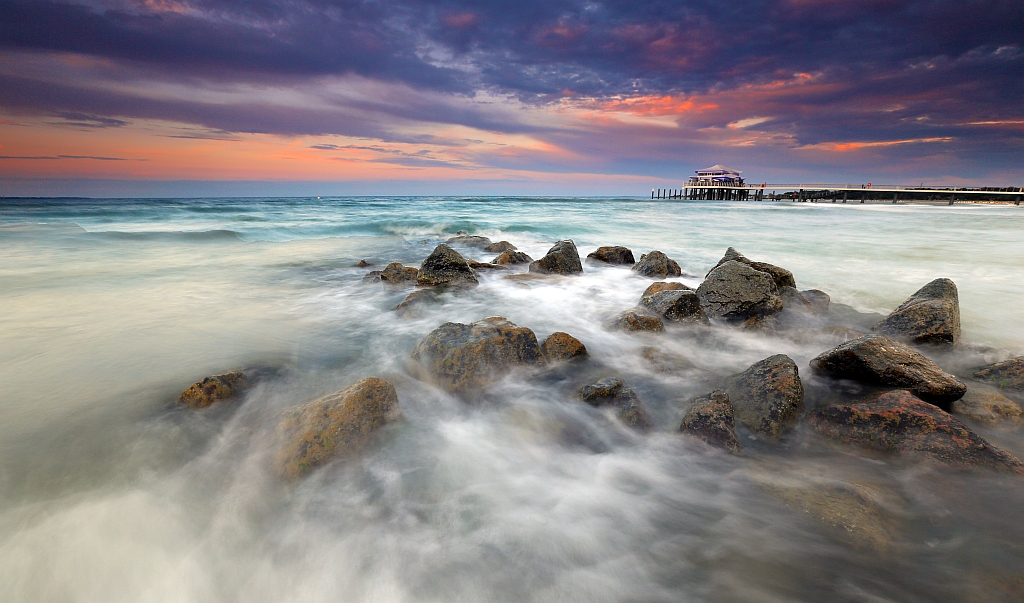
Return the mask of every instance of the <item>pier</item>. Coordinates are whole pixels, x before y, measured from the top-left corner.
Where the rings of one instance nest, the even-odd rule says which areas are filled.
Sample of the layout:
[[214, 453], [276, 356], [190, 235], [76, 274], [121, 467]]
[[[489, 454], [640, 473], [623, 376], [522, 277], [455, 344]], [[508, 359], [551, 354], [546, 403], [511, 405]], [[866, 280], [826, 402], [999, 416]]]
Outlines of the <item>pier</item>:
[[946, 202], [950, 205], [959, 202], [988, 202], [1011, 203], [1019, 206], [1024, 197], [1024, 187], [968, 187], [853, 184], [794, 183], [768, 183], [750, 184], [743, 182], [696, 182], [692, 180], [678, 189], [652, 189], [652, 199], [723, 200], [779, 201], [849, 203], [886, 202], [893, 203], [917, 201]]

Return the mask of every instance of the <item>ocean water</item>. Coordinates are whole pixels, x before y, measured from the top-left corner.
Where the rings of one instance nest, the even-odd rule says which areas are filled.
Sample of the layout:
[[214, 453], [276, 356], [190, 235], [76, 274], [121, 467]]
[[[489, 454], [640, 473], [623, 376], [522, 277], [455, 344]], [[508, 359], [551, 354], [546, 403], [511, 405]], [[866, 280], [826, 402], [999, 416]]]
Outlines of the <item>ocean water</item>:
[[[689, 400], [764, 357], [783, 352], [797, 361], [809, 393], [808, 408], [830, 395], [829, 384], [811, 373], [806, 362], [832, 345], [826, 336], [768, 336], [727, 328], [642, 335], [608, 331], [606, 321], [634, 304], [650, 281], [622, 268], [585, 266], [585, 275], [522, 287], [489, 273], [475, 290], [447, 297], [415, 319], [398, 318], [393, 309], [410, 290], [363, 283], [356, 261], [417, 265], [435, 246], [460, 230], [510, 242], [537, 259], [558, 239], [572, 238], [583, 256], [600, 245], [626, 245], [638, 254], [660, 249], [681, 264], [684, 282], [695, 287], [728, 247], [793, 271], [800, 289], [815, 288], [862, 313], [886, 313], [934, 277], [951, 277], [959, 286], [965, 352], [938, 360], [949, 370], [1024, 353], [1024, 209], [1012, 206], [962, 206], [687, 202], [586, 198], [311, 198], [191, 200], [0, 200], [0, 599], [14, 602], [375, 601], [1024, 601], [1024, 478], [985, 471], [959, 471], [920, 461], [881, 457], [826, 444], [798, 425], [775, 444], [742, 433], [744, 454], [731, 456], [676, 433]], [[415, 379], [407, 361], [415, 343], [444, 321], [470, 322], [498, 314], [543, 336], [566, 330], [583, 341], [594, 359], [576, 374], [515, 373], [470, 405]], [[375, 374], [395, 383], [405, 421], [385, 428], [361, 454], [326, 464], [295, 484], [281, 481], [271, 471], [276, 421], [285, 410]], [[616, 375], [637, 391], [656, 423], [649, 433], [635, 433], [604, 412], [573, 400], [573, 390], [586, 380]], [[238, 400], [195, 412], [175, 407], [178, 393], [206, 375], [252, 366], [268, 367], [268, 377]], [[823, 517], [810, 492], [835, 492], [837, 487], [871, 502], [859, 519], [869, 532]], [[655, 373], [639, 354], [648, 345], [689, 358], [695, 368], [671, 374]], [[1019, 456], [1024, 455], [1024, 429], [973, 425], [985, 438]], [[465, 256], [485, 262], [495, 255], [460, 246]]]

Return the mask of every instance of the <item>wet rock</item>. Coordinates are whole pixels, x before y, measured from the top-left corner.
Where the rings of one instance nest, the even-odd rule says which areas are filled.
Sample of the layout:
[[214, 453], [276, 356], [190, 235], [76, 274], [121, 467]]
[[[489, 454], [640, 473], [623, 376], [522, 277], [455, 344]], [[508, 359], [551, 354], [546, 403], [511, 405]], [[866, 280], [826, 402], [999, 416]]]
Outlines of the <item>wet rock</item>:
[[740, 446], [735, 433], [735, 423], [734, 410], [728, 395], [724, 391], [715, 391], [709, 394], [692, 400], [689, 409], [683, 417], [679, 431], [697, 437], [711, 445], [728, 449], [734, 453], [739, 452]]
[[700, 299], [702, 308], [708, 317], [730, 320], [745, 319], [753, 316], [774, 314], [782, 310], [782, 301], [779, 295], [777, 286], [769, 275], [739, 262], [725, 262], [713, 270], [697, 290], [697, 294]]
[[447, 322], [430, 333], [415, 347], [412, 356], [438, 385], [450, 392], [464, 394], [483, 388], [519, 366], [536, 366], [544, 363], [542, 352], [534, 333], [528, 328], [520, 327], [500, 316], [494, 316], [469, 324]]
[[593, 263], [601, 263], [615, 265], [631, 265], [635, 264], [634, 256], [629, 248], [618, 246], [602, 246], [587, 256], [587, 261]]
[[363, 283], [381, 282], [381, 275], [383, 271], [375, 270], [367, 273], [362, 279]]
[[206, 377], [201, 381], [193, 384], [183, 391], [178, 398], [178, 403], [187, 407], [195, 409], [205, 408], [218, 401], [228, 399], [244, 391], [248, 384], [245, 374], [240, 371], [233, 371], [223, 374]]
[[512, 250], [503, 252], [493, 259], [491, 263], [498, 265], [510, 265], [529, 264], [534, 260], [525, 253]]
[[810, 416], [810, 423], [814, 429], [826, 437], [842, 442], [891, 453], [922, 455], [946, 464], [959, 467], [986, 467], [1024, 473], [1024, 464], [1014, 456], [990, 444], [954, 417], [933, 405], [923, 402], [906, 389], [882, 393], [862, 403], [828, 406], [814, 411]]
[[380, 274], [380, 280], [385, 283], [393, 285], [409, 285], [413, 284], [417, 281], [418, 273], [418, 269], [411, 267], [404, 267], [401, 263], [394, 262], [389, 264]]
[[440, 244], [433, 251], [422, 263], [417, 276], [417, 284], [425, 286], [473, 287], [478, 284], [477, 277], [464, 257], [445, 244]]
[[512, 281], [518, 284], [526, 284], [530, 282], [549, 282], [556, 281], [562, 277], [555, 275], [532, 273], [521, 273], [519, 274], [513, 274], [502, 276], [502, 279]]
[[955, 414], [962, 415], [985, 425], [992, 426], [1003, 424], [1013, 425], [1021, 423], [1023, 411], [1020, 405], [1003, 395], [996, 389], [988, 386], [972, 384], [968, 386], [967, 392], [963, 397], [952, 404], [952, 410]]
[[578, 392], [579, 399], [595, 407], [610, 405], [615, 407], [620, 420], [630, 427], [645, 429], [651, 427], [651, 420], [639, 399], [633, 390], [624, 386], [624, 382], [617, 378], [608, 378], [583, 387]]
[[682, 283], [665, 281], [659, 281], [652, 284], [646, 288], [641, 297], [641, 299], [663, 291], [669, 291], [680, 290], [678, 291], [692, 290], [692, 288]]
[[700, 300], [695, 292], [691, 290], [665, 290], [642, 298], [641, 305], [669, 321], [682, 323], [703, 324], [709, 324], [709, 320], [702, 310]]
[[529, 267], [530, 272], [546, 274], [558, 274], [569, 275], [583, 273], [583, 268], [576, 247], [572, 240], [563, 240], [556, 243], [547, 253], [544, 257], [531, 263]]
[[467, 262], [472, 269], [480, 271], [504, 271], [508, 270], [507, 266], [494, 264], [495, 263], [487, 263], [471, 260], [467, 260]]
[[582, 342], [568, 334], [563, 332], [555, 332], [548, 336], [540, 346], [545, 357], [549, 362], [582, 359], [588, 357], [588, 353], [586, 348]]
[[508, 251], [514, 251], [518, 248], [507, 241], [500, 241], [487, 245], [484, 249], [485, 251], [495, 253], [502, 253]]
[[830, 324], [836, 326], [859, 329], [866, 333], [872, 330], [885, 316], [876, 312], [861, 312], [854, 308], [845, 304], [830, 302], [827, 318]]
[[776, 315], [758, 315], [748, 318], [743, 324], [743, 329], [749, 331], [755, 332], [767, 335], [773, 335], [784, 329], [782, 322], [778, 319]]
[[960, 315], [956, 285], [950, 279], [940, 278], [929, 283], [913, 294], [873, 329], [878, 333], [917, 344], [928, 344], [954, 346], [958, 344], [961, 336]]
[[817, 314], [827, 314], [830, 306], [830, 296], [825, 292], [815, 289], [811, 289], [800, 292], [803, 297], [810, 305], [811, 311]]
[[795, 362], [787, 356], [782, 354], [772, 356], [756, 363], [742, 373], [732, 378], [726, 390], [736, 414], [740, 421], [751, 430], [770, 437], [776, 437], [784, 427], [796, 419], [802, 407], [804, 391]]
[[647, 346], [640, 349], [641, 356], [651, 365], [652, 370], [661, 373], [672, 374], [681, 372], [695, 368], [693, 363], [688, 359], [680, 355], [665, 352], [654, 347]]
[[[755, 269], [770, 275], [777, 288], [788, 286], [796, 288], [796, 284], [792, 273], [785, 269], [774, 265], [761, 262], [755, 262], [747, 258], [732, 247], [729, 247], [723, 257], [715, 267], [716, 268], [730, 261], [736, 261], [742, 263]], [[714, 268], [709, 274], [714, 271]]]
[[1009, 360], [988, 365], [980, 369], [974, 373], [973, 377], [977, 379], [990, 382], [1001, 389], [1019, 390], [1024, 390], [1024, 357], [1017, 357]]
[[369, 267], [373, 266], [373, 264], [364, 259], [360, 259], [355, 265], [354, 263], [354, 267]]
[[634, 308], [626, 311], [621, 314], [612, 322], [611, 328], [632, 331], [664, 332], [664, 324], [660, 318], [651, 314], [643, 309], [638, 309]]
[[395, 309], [398, 316], [405, 318], [413, 318], [422, 317], [424, 306], [439, 301], [441, 296], [439, 291], [435, 289], [420, 289], [410, 293]]
[[448, 244], [459, 244], [468, 246], [483, 247], [485, 248], [493, 243], [486, 237], [474, 235], [467, 235], [461, 234], [450, 238], [445, 242]]
[[785, 286], [779, 288], [779, 295], [782, 301], [784, 309], [790, 310], [811, 311], [811, 302], [799, 291], [795, 287]]
[[335, 456], [356, 450], [365, 444], [373, 432], [400, 417], [397, 393], [390, 383], [376, 376], [362, 380], [344, 390], [308, 403], [286, 414], [279, 428], [279, 434], [283, 444], [277, 460], [277, 468], [280, 474], [289, 479], [294, 479]]
[[681, 269], [677, 262], [669, 258], [662, 251], [653, 251], [648, 254], [643, 254], [638, 262], [631, 269], [641, 275], [653, 278], [677, 277], [681, 276]]
[[880, 335], [868, 335], [839, 345], [815, 358], [809, 364], [814, 369], [837, 378], [849, 379], [863, 383], [909, 390], [923, 400], [948, 408], [951, 403], [963, 396], [966, 391], [966, 385], [954, 376], [944, 372], [933, 362], [921, 354], [890, 338]]

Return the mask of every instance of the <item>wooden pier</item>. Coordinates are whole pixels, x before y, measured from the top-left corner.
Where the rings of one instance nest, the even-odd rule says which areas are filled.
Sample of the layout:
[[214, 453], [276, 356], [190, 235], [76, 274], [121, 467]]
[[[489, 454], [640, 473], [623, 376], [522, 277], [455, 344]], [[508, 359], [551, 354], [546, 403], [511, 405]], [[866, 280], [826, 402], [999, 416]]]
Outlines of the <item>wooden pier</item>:
[[652, 189], [652, 199], [716, 200], [725, 201], [775, 201], [847, 203], [888, 202], [895, 204], [901, 201], [944, 201], [951, 205], [957, 202], [976, 202], [983, 201], [1020, 204], [1024, 196], [1024, 187], [962, 187], [843, 184], [746, 184], [700, 184], [695, 186], [684, 186], [678, 189]]

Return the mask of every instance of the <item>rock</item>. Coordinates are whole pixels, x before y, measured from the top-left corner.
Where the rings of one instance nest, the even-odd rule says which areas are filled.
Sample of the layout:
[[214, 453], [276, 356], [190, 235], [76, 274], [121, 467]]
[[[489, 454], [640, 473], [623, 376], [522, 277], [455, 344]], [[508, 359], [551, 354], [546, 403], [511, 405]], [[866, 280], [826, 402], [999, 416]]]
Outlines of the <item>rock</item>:
[[785, 286], [778, 288], [780, 297], [782, 301], [784, 309], [791, 310], [811, 311], [811, 302], [800, 293], [795, 287]]
[[973, 374], [974, 378], [990, 382], [1001, 389], [1024, 390], [1024, 357], [1018, 357], [1009, 360], [988, 365], [980, 369]]
[[305, 404], [286, 414], [279, 428], [279, 433], [283, 443], [277, 462], [278, 472], [287, 478], [294, 479], [337, 455], [357, 450], [366, 443], [373, 432], [400, 417], [397, 393], [391, 383], [376, 377], [370, 377], [336, 393]]
[[508, 265], [529, 264], [534, 260], [525, 253], [512, 250], [503, 252], [493, 259], [491, 263], [498, 265]]
[[640, 429], [645, 429], [651, 426], [650, 418], [634, 391], [625, 387], [623, 381], [617, 378], [609, 378], [581, 388], [578, 393], [579, 399], [595, 407], [611, 405], [617, 408], [619, 418], [628, 426]]
[[796, 287], [795, 279], [790, 271], [780, 267], [765, 263], [751, 261], [732, 247], [729, 247], [723, 257], [715, 267], [716, 268], [730, 261], [736, 261], [742, 263], [762, 272], [770, 275], [778, 288], [786, 286], [792, 287]]
[[865, 335], [863, 332], [844, 327], [828, 327], [823, 332], [828, 340], [837, 344], [852, 340], [857, 339]]
[[449, 322], [442, 325], [430, 333], [415, 347], [412, 356], [438, 385], [450, 392], [464, 394], [483, 388], [518, 366], [536, 366], [544, 363], [542, 352], [534, 333], [528, 328], [520, 327], [500, 316], [493, 316], [473, 323], [469, 325]]
[[541, 349], [545, 357], [550, 362], [583, 359], [589, 356], [586, 348], [582, 342], [568, 334], [563, 332], [555, 332], [547, 337], [541, 345]]
[[373, 264], [364, 259], [360, 259], [355, 265], [354, 263], [354, 267], [369, 267], [373, 266]]
[[552, 281], [561, 278], [560, 276], [556, 275], [533, 273], [521, 273], [515, 274], [506, 275], [502, 277], [505, 280], [513, 281], [519, 283]]
[[440, 244], [433, 251], [422, 263], [417, 276], [417, 284], [425, 286], [473, 287], [478, 284], [477, 278], [467, 261], [461, 255], [445, 244]]
[[448, 244], [459, 244], [468, 246], [485, 247], [490, 246], [492, 243], [489, 238], [481, 236], [460, 234], [450, 238], [445, 242]]
[[662, 251], [653, 251], [648, 254], [642, 255], [639, 262], [634, 265], [632, 269], [639, 274], [645, 276], [653, 278], [680, 277], [682, 273], [678, 263], [670, 259]]
[[467, 260], [467, 262], [472, 269], [480, 271], [490, 271], [499, 270], [504, 271], [508, 270], [507, 266], [490, 263], [485, 263], [472, 260]]
[[681, 372], [694, 368], [693, 363], [688, 359], [682, 356], [662, 351], [657, 348], [648, 346], [641, 348], [640, 352], [642, 357], [649, 362], [651, 366], [656, 372], [670, 374]]
[[547, 253], [544, 257], [531, 263], [528, 268], [530, 272], [546, 274], [550, 273], [567, 275], [583, 273], [583, 268], [576, 248], [572, 240], [564, 240], [556, 243]]
[[664, 325], [659, 317], [649, 314], [646, 310], [633, 308], [624, 312], [615, 319], [612, 324], [612, 328], [633, 331], [664, 332]]
[[665, 281], [659, 281], [652, 284], [646, 288], [641, 297], [641, 299], [663, 291], [673, 291], [677, 290], [682, 291], [691, 290], [693, 289], [682, 283]]
[[189, 386], [178, 398], [178, 403], [193, 409], [205, 408], [217, 401], [231, 398], [245, 389], [248, 384], [245, 374], [240, 371], [232, 371], [224, 374], [211, 376]]
[[776, 437], [784, 427], [796, 419], [802, 407], [804, 391], [795, 362], [787, 356], [782, 354], [772, 356], [756, 363], [742, 373], [732, 378], [726, 390], [736, 414], [740, 421], [751, 430], [770, 437]]
[[778, 289], [771, 277], [742, 263], [733, 261], [722, 264], [713, 270], [697, 290], [697, 294], [700, 299], [702, 308], [708, 317], [730, 320], [745, 319], [753, 316], [774, 314], [782, 310], [782, 301], [778, 293]]
[[1024, 472], [1024, 464], [1014, 456], [990, 444], [957, 419], [933, 405], [923, 402], [906, 390], [897, 390], [882, 393], [867, 401], [855, 404], [828, 406], [814, 411], [810, 416], [810, 423], [816, 431], [829, 438], [891, 453], [923, 455], [943, 463], [959, 467], [971, 467], [980, 466], [1013, 471], [1019, 473]]
[[728, 395], [721, 391], [715, 391], [705, 396], [699, 397], [691, 401], [691, 406], [682, 419], [679, 431], [699, 438], [710, 445], [725, 448], [735, 453], [741, 449], [735, 433], [735, 425], [734, 410]]
[[488, 244], [484, 249], [485, 251], [495, 253], [500, 253], [508, 251], [514, 251], [518, 248], [507, 241], [499, 241], [499, 242]]
[[385, 283], [396, 285], [414, 284], [417, 280], [418, 276], [418, 269], [411, 267], [404, 267], [401, 263], [394, 262], [389, 264], [380, 274], [380, 280]]
[[642, 298], [641, 305], [669, 321], [676, 322], [699, 324], [709, 324], [709, 320], [702, 310], [700, 300], [695, 292], [691, 290], [665, 290]]
[[921, 354], [890, 338], [880, 335], [868, 335], [842, 344], [814, 358], [810, 363], [811, 368], [834, 377], [849, 379], [863, 383], [909, 390], [923, 400], [948, 408], [949, 404], [963, 396], [966, 391], [966, 385], [954, 376], [944, 372], [933, 362]]
[[949, 346], [954, 346], [959, 343], [961, 335], [960, 314], [957, 289], [952, 280], [941, 278], [929, 283], [916, 292], [873, 329], [878, 333], [917, 344], [931, 344]]
[[862, 485], [830, 480], [817, 480], [809, 484], [787, 480], [775, 480], [764, 484], [765, 489], [790, 507], [814, 517], [824, 524], [835, 529], [840, 537], [857, 547], [879, 551], [889, 550], [893, 545], [893, 535], [899, 522], [879, 502], [880, 497], [877, 492]]
[[377, 282], [381, 282], [381, 275], [383, 271], [375, 270], [367, 273], [362, 279], [363, 283]]
[[633, 265], [635, 262], [632, 252], [629, 248], [618, 246], [602, 246], [587, 256], [587, 261], [593, 263], [602, 263], [614, 265]]
[[395, 309], [396, 313], [401, 317], [406, 318], [414, 318], [422, 316], [422, 310], [424, 305], [438, 301], [440, 297], [439, 291], [435, 289], [420, 289], [410, 293]]
[[830, 306], [830, 296], [825, 292], [815, 289], [811, 289], [800, 292], [805, 300], [809, 302], [812, 312], [819, 314], [827, 314]]
[[1000, 393], [997, 389], [981, 385], [969, 385], [964, 397], [952, 403], [952, 411], [957, 414], [965, 416], [985, 425], [992, 426], [1000, 424], [1021, 424], [1023, 411], [1020, 405]]
[[755, 332], [767, 335], [773, 335], [784, 329], [784, 326], [776, 315], [756, 315], [744, 321], [743, 326], [744, 330]]

